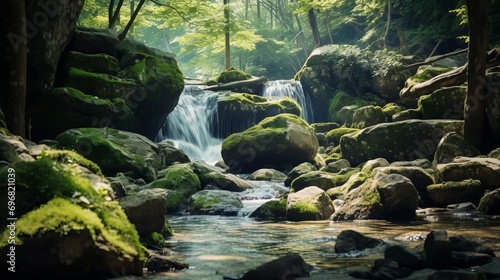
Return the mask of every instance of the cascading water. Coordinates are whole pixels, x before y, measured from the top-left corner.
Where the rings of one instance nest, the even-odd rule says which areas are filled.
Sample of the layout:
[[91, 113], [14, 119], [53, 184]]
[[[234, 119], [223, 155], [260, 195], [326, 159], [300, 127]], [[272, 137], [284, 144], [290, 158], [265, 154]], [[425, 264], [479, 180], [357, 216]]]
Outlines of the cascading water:
[[313, 123], [314, 119], [312, 107], [310, 97], [306, 95], [302, 87], [301, 81], [287, 80], [277, 80], [275, 81], [269, 81], [265, 86], [263, 90], [262, 96], [266, 98], [275, 98], [280, 99], [288, 97], [296, 101], [302, 108], [303, 119], [309, 123]]
[[180, 97], [177, 105], [173, 111], [168, 115], [165, 126], [159, 133], [157, 137], [157, 142], [169, 139], [175, 143], [176, 147], [182, 150], [189, 156], [191, 160], [203, 160], [212, 165], [220, 159], [220, 148], [222, 140], [212, 136], [210, 132], [210, 127], [215, 116], [218, 96], [216, 92], [202, 90], [196, 86], [186, 86]]

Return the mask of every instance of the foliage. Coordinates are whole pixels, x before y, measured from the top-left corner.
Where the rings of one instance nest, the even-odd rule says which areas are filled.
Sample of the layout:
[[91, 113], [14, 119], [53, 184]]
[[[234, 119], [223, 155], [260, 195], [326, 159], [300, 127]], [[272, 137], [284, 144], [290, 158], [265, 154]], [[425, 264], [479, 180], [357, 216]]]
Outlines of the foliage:
[[252, 76], [251, 75], [244, 72], [239, 69], [233, 67], [229, 69], [222, 72], [217, 76], [215, 80], [219, 83], [227, 83], [236, 81], [247, 80], [252, 78]]

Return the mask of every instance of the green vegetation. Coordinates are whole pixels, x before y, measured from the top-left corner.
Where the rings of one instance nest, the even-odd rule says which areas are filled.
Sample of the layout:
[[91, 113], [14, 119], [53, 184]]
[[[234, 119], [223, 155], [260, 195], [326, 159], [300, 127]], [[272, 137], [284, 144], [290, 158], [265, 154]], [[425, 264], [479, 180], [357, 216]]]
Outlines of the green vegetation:
[[47, 157], [59, 162], [67, 164], [77, 164], [86, 168], [98, 175], [103, 176], [102, 172], [99, 166], [95, 163], [87, 159], [78, 153], [74, 151], [68, 150], [44, 150], [40, 156], [42, 158]]
[[331, 130], [327, 133], [326, 134], [326, 138], [327, 136], [328, 143], [333, 143], [333, 146], [337, 146], [340, 142], [340, 138], [344, 135], [352, 133], [354, 133], [360, 130], [360, 129], [355, 128], [342, 127]]
[[233, 67], [220, 73], [215, 79], [218, 83], [227, 83], [236, 81], [247, 80], [252, 78], [252, 76], [251, 75], [246, 73], [239, 69]]

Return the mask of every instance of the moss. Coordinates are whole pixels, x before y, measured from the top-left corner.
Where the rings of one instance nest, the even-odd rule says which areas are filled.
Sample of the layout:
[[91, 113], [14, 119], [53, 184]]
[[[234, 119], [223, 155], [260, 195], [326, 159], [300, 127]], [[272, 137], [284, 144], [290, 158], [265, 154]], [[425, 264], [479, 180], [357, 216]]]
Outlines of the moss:
[[149, 237], [144, 240], [143, 242], [145, 245], [146, 246], [151, 245], [155, 247], [160, 247], [160, 248], [164, 247], [164, 238], [162, 234], [157, 232], [152, 232]]
[[452, 70], [452, 68], [442, 67], [428, 67], [418, 72], [407, 80], [404, 87], [408, 87], [416, 83], [420, 83], [429, 80], [434, 77]]
[[344, 135], [355, 132], [359, 131], [360, 129], [355, 128], [341, 127], [339, 128], [333, 129], [326, 133], [326, 136], [328, 143], [333, 143], [333, 146], [335, 146], [339, 145], [340, 141], [340, 138]]
[[294, 203], [287, 211], [287, 215], [288, 219], [297, 220], [316, 220], [320, 215], [320, 214], [317, 208], [313, 204], [301, 201]]
[[38, 157], [44, 158], [42, 157], [47, 157], [52, 159], [56, 161], [68, 164], [72, 164], [75, 163], [88, 169], [97, 175], [104, 176], [99, 166], [95, 163], [87, 159], [78, 153], [74, 151], [66, 150], [46, 150]]
[[286, 209], [287, 199], [282, 199], [278, 200], [271, 200], [266, 202], [258, 208], [255, 212], [250, 215], [250, 217], [262, 219], [275, 219], [286, 218]]
[[239, 69], [233, 67], [229, 69], [222, 72], [217, 76], [215, 80], [219, 83], [227, 83], [236, 81], [247, 80], [252, 78], [252, 76], [251, 75], [246, 73]]
[[165, 219], [165, 222], [163, 230], [164, 231], [163, 235], [165, 236], [169, 236], [173, 235], [175, 231], [174, 230], [167, 219]]
[[71, 51], [66, 64], [66, 68], [74, 67], [80, 69], [91, 72], [114, 75], [118, 73], [119, 68], [119, 64], [118, 60], [114, 57], [106, 54], [86, 54], [78, 52]]
[[332, 152], [334, 153], [330, 153], [328, 157], [325, 160], [325, 162], [326, 164], [337, 161], [343, 158], [342, 154], [337, 152]]
[[211, 205], [218, 204], [222, 202], [219, 198], [215, 197], [209, 197], [209, 198], [202, 196], [200, 196], [193, 201], [191, 205], [193, 209], [194, 209], [198, 210], [207, 208], [211, 206]]
[[371, 188], [367, 189], [363, 196], [363, 199], [361, 203], [359, 204], [366, 206], [380, 204], [381, 206], [381, 199], [379, 193], [376, 188], [370, 187]]
[[[145, 253], [144, 249], [140, 243], [138, 234], [134, 227], [128, 220], [122, 209], [116, 201], [110, 202], [104, 202], [97, 211], [84, 208], [69, 201], [63, 198], [55, 198], [39, 208], [28, 213], [17, 220], [16, 225], [16, 244], [21, 247], [24, 239], [39, 236], [47, 232], [54, 232], [58, 233], [62, 236], [67, 234], [71, 231], [77, 231], [88, 230], [94, 241], [98, 242], [102, 239], [106, 240], [113, 250], [126, 254], [144, 259]], [[0, 247], [6, 246], [9, 238], [9, 230], [5, 230], [2, 235], [0, 241]]]
[[332, 176], [336, 186], [339, 186], [347, 182], [351, 176], [360, 171], [360, 169], [358, 168], [354, 168], [350, 170], [343, 174], [338, 174], [338, 173]]
[[342, 91], [338, 91], [335, 95], [330, 101], [328, 113], [328, 121], [342, 123], [346, 123], [346, 118], [342, 116], [342, 109], [347, 106], [351, 106], [360, 107], [370, 105], [369, 102], [354, 96]]

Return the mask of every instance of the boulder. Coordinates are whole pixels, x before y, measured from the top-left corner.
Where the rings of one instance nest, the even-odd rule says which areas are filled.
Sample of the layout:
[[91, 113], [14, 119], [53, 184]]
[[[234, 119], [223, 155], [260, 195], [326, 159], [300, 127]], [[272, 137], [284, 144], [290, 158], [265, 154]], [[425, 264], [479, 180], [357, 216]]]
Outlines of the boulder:
[[377, 106], [369, 105], [370, 106], [365, 106], [357, 109], [354, 113], [352, 119], [352, 127], [361, 129], [377, 124], [386, 122], [386, 117], [381, 107]]
[[492, 190], [500, 187], [500, 160], [495, 158], [483, 158], [461, 157], [456, 157], [452, 162], [444, 164], [438, 164], [436, 168], [436, 173], [435, 175], [436, 183], [451, 181], [460, 181], [468, 179], [479, 180], [484, 190], [488, 189]]
[[311, 126], [317, 134], [318, 133], [326, 133], [331, 130], [337, 128], [341, 127], [340, 126], [338, 123], [332, 122], [323, 122], [321, 123], [315, 123], [311, 124]]
[[112, 56], [117, 56], [117, 49], [119, 41], [118, 38], [118, 34], [115, 30], [109, 29], [99, 29], [83, 27], [79, 27], [74, 30], [74, 35], [71, 42], [68, 47], [70, 50], [88, 54], [106, 54]]
[[463, 121], [445, 120], [409, 120], [397, 122], [378, 124], [344, 136], [340, 139], [340, 145], [342, 153], [349, 162], [354, 166], [367, 161], [367, 160], [382, 157], [389, 161], [406, 160], [412, 160], [420, 158], [424, 158], [431, 159], [439, 141], [443, 135], [449, 132], [461, 132], [463, 125]]
[[263, 220], [269, 220], [286, 219], [286, 215], [287, 199], [282, 199], [278, 200], [271, 200], [266, 202], [260, 206], [253, 212], [248, 217]]
[[209, 215], [213, 215], [236, 216], [243, 207], [240, 197], [236, 193], [228, 191], [222, 190], [204, 190], [196, 193], [190, 197], [188, 202], [189, 212], [192, 214]]
[[118, 171], [135, 178], [142, 178], [150, 182], [156, 179], [156, 171], [160, 166], [160, 157], [158, 153], [158, 146], [147, 138], [141, 135], [135, 133], [109, 128], [74, 128], [66, 131], [58, 135], [56, 138], [60, 145], [76, 151], [99, 165], [106, 176], [115, 176]]
[[327, 172], [321, 171], [312, 171], [305, 174], [301, 175], [292, 181], [290, 188], [296, 192], [301, 190], [310, 186], [315, 186], [325, 191], [336, 186], [335, 182], [331, 174]]
[[290, 98], [286, 98], [278, 100], [268, 100], [265, 98], [257, 95], [241, 93], [226, 93], [219, 98], [217, 102], [217, 112], [213, 130], [218, 132], [217, 138], [225, 138], [234, 133], [243, 131], [253, 126], [266, 118], [284, 113], [289, 113], [301, 117], [302, 109], [297, 102]]
[[436, 184], [432, 184], [427, 187], [427, 193], [430, 205], [438, 207], [445, 207], [450, 204], [454, 204], [466, 202], [470, 202], [478, 206], [479, 201], [484, 193], [484, 189], [481, 184], [481, 181], [477, 180], [468, 179], [461, 181], [448, 181]]
[[291, 114], [281, 114], [276, 116], [266, 118], [258, 124], [242, 132], [233, 134], [223, 140], [221, 153], [225, 163], [229, 166], [232, 173], [243, 173], [252, 172], [266, 166], [277, 166], [282, 168], [290, 165], [294, 166], [304, 162], [313, 162], [319, 146], [318, 140], [315, 135], [313, 129], [301, 118]]
[[149, 237], [153, 232], [162, 233], [166, 230], [164, 230], [166, 220], [167, 208], [167, 200], [162, 193], [144, 192], [137, 195], [131, 195], [121, 198], [118, 200], [126, 215], [129, 220], [135, 227], [140, 237], [145, 238]]
[[330, 162], [324, 167], [319, 170], [324, 171], [331, 173], [336, 173], [340, 172], [344, 169], [348, 169], [351, 167], [349, 161], [348, 161], [345, 159], [341, 159], [336, 161]]
[[157, 143], [161, 160], [161, 169], [178, 163], [188, 163], [192, 161], [185, 152], [180, 149], [176, 148], [174, 143], [168, 140], [165, 140]]
[[279, 171], [274, 169], [259, 169], [252, 173], [247, 177], [247, 180], [253, 180], [268, 181], [283, 182], [287, 177], [287, 175], [282, 172]]
[[333, 129], [326, 133], [326, 137], [329, 144], [333, 146], [335, 146], [339, 145], [341, 137], [344, 135], [354, 133], [359, 131], [359, 129], [355, 128], [342, 127], [334, 129]]
[[245, 273], [241, 279], [242, 280], [272, 280], [276, 279], [285, 280], [290, 280], [305, 277], [310, 277], [310, 272], [314, 267], [306, 263], [300, 255], [294, 253], [283, 256], [271, 261], [264, 264]]
[[472, 145], [468, 144], [463, 137], [455, 132], [451, 132], [444, 135], [437, 147], [432, 164], [435, 166], [438, 164], [452, 162], [453, 159], [458, 156], [475, 157], [481, 154], [479, 150]]
[[418, 193], [411, 181], [407, 178], [398, 174], [390, 174], [388, 175], [379, 173], [375, 178], [374, 184], [376, 184], [377, 188], [384, 211], [384, 218], [389, 220], [398, 219], [414, 219], [416, 216], [416, 212], [419, 200]]
[[247, 181], [242, 179], [234, 174], [228, 173], [222, 168], [210, 165], [205, 162], [201, 161], [194, 161], [192, 164], [193, 170], [198, 176], [201, 183], [201, 187], [204, 188], [210, 187], [218, 189], [236, 192], [240, 192], [248, 189], [255, 188], [253, 184]]
[[394, 122], [408, 120], [419, 119], [423, 119], [422, 113], [420, 109], [406, 109], [394, 114], [392, 117], [392, 121]]
[[322, 189], [312, 186], [313, 187], [308, 187], [302, 190], [288, 195], [286, 210], [287, 220], [292, 221], [317, 220], [327, 220], [333, 213], [335, 211], [331, 200]]
[[309, 172], [313, 171], [317, 171], [317, 169], [313, 164], [308, 162], [304, 162], [296, 166], [288, 173], [287, 177], [284, 182], [285, 187], [286, 186], [290, 186], [291, 182], [298, 177]]
[[73, 51], [69, 51], [66, 58], [64, 67], [65, 71], [69, 73], [70, 68], [72, 67], [83, 70], [89, 72], [105, 74], [113, 75], [117, 75], [119, 70], [119, 61], [113, 56], [104, 53], [92, 54], [88, 54], [80, 52]]
[[489, 215], [499, 215], [500, 213], [500, 188], [499, 188], [492, 191], [486, 193], [481, 199], [479, 204], [478, 209], [479, 210]]
[[451, 256], [451, 243], [448, 237], [448, 234], [446, 230], [433, 230], [426, 236], [424, 244], [424, 249], [426, 256], [426, 263], [428, 267], [440, 269], [446, 268], [450, 267], [452, 259]]
[[339, 254], [349, 253], [355, 251], [362, 251], [368, 249], [374, 248], [378, 246], [385, 245], [385, 242], [379, 239], [368, 237], [360, 233], [353, 230], [342, 230], [337, 237], [334, 248], [336, 253]]
[[467, 88], [466, 86], [455, 86], [453, 87], [445, 87], [437, 90], [432, 93], [433, 94], [420, 96], [418, 100], [418, 105], [422, 113], [423, 119], [451, 119], [464, 120], [464, 105]]
[[368, 175], [371, 175], [372, 171], [376, 168], [378, 167], [382, 167], [389, 166], [390, 164], [386, 159], [382, 158], [374, 158], [376, 159], [371, 159], [365, 162], [362, 167], [361, 172], [363, 172]]
[[334, 214], [331, 218], [335, 221], [342, 221], [364, 219], [384, 219], [384, 211], [379, 193], [377, 189], [377, 185], [373, 179], [368, 179], [358, 187], [350, 191], [345, 195], [344, 202]]

